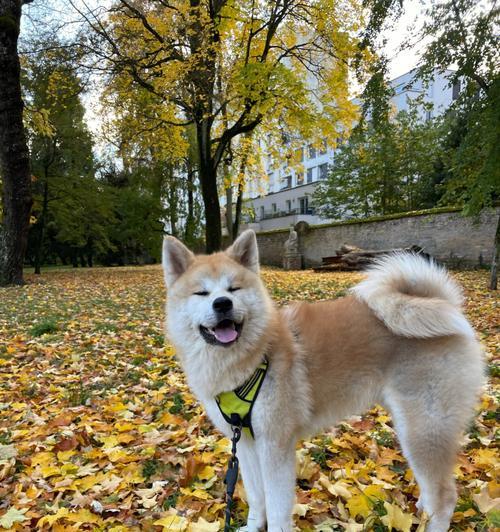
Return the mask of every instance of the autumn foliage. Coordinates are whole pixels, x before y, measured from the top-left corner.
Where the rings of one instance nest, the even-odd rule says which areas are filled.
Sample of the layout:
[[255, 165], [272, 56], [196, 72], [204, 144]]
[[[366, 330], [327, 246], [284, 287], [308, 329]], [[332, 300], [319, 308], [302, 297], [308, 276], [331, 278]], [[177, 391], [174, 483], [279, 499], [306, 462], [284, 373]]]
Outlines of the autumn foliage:
[[[170, 346], [164, 342], [162, 325], [164, 291], [160, 267], [53, 271], [21, 288], [1, 289], [0, 302], [0, 530], [27, 530], [174, 531], [208, 532], [222, 529], [224, 484], [223, 479], [229, 442], [213, 429], [196, 400], [189, 393]], [[397, 444], [388, 414], [378, 407], [360, 417], [355, 417], [297, 447], [298, 473], [295, 524], [301, 530], [331, 531], [336, 530], [423, 530], [424, 522], [415, 513], [418, 488]], [[461, 494], [451, 525], [455, 531], [492, 530], [499, 525], [498, 453], [495, 444], [498, 385], [498, 336], [495, 332], [495, 294], [486, 291], [486, 272], [457, 272], [456, 277], [466, 287], [466, 311], [488, 352], [491, 379], [478, 408], [479, 415], [470, 426], [455, 469]], [[294, 299], [312, 300], [339, 297], [362, 276], [354, 273], [283, 272], [264, 269], [264, 280], [279, 305]], [[246, 511], [243, 489], [239, 486], [235, 522], [244, 522]]]

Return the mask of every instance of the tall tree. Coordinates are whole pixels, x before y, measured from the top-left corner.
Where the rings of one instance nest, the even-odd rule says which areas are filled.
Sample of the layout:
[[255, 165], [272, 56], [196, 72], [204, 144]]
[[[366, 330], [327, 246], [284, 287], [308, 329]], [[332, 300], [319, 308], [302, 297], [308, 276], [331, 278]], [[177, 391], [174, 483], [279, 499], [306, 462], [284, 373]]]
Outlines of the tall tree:
[[152, 201], [155, 205], [150, 210], [150, 216], [156, 216], [156, 232], [162, 224], [169, 233], [184, 237], [192, 244], [196, 233], [199, 219], [194, 199], [197, 193], [196, 178], [197, 171], [196, 142], [193, 126], [179, 127], [173, 126], [163, 119], [164, 108], [151, 93], [140, 86], [132, 85], [126, 91], [121, 89], [122, 79], [118, 78], [111, 81], [103, 93], [101, 104], [104, 125], [102, 129], [107, 141], [115, 147], [117, 156], [121, 159], [127, 180], [127, 185], [136, 188], [142, 186], [141, 198], [146, 191], [149, 196], [148, 203]]
[[495, 73], [498, 74], [499, 62], [498, 50], [500, 42], [500, 38], [498, 34], [498, 25], [500, 10], [496, 0], [489, 2], [479, 2], [475, 0], [440, 0], [431, 4], [424, 14], [425, 18], [424, 24], [417, 38], [429, 41], [422, 56], [417, 76], [430, 77], [435, 69], [442, 72], [454, 65], [454, 72], [450, 80], [452, 84], [462, 81], [469, 83], [473, 82], [485, 94], [489, 93]]
[[[219, 249], [221, 244], [221, 217], [218, 190], [218, 172], [234, 138], [253, 130], [271, 115], [307, 135], [335, 137], [334, 129], [352, 118], [353, 108], [348, 99], [348, 64], [357, 51], [355, 34], [360, 28], [361, 4], [350, 0], [320, 0], [313, 2], [286, 0], [259, 2], [252, 0], [240, 0], [236, 2], [204, 0], [151, 0], [140, 2], [116, 0], [105, 20], [86, 13], [94, 32], [90, 45], [101, 59], [99, 66], [107, 65], [114, 76], [122, 76], [123, 90], [127, 90], [131, 83], [140, 85], [154, 95], [163, 107], [162, 119], [173, 124], [193, 123], [196, 131], [200, 179], [206, 219], [206, 247], [209, 252]], [[225, 124], [221, 117], [223, 109], [226, 117]]]
[[[435, 69], [442, 71], [455, 64], [456, 68], [450, 82], [462, 86], [461, 94], [449, 119], [450, 135], [459, 139], [448, 153], [449, 178], [446, 183], [446, 201], [453, 201], [464, 206], [464, 215], [476, 215], [485, 207], [491, 206], [494, 200], [500, 198], [500, 168], [498, 147], [500, 143], [500, 61], [498, 52], [500, 44], [498, 29], [500, 10], [496, 0], [489, 2], [478, 2], [474, 0], [442, 0], [432, 4], [425, 14], [426, 20], [419, 38], [429, 41], [422, 57], [418, 75], [429, 76]], [[497, 223], [496, 238], [490, 285], [492, 289], [497, 287], [497, 265], [500, 246], [500, 218]]]
[[36, 273], [40, 273], [40, 269], [43, 258], [42, 252], [46, 246], [47, 227], [51, 228], [51, 242], [69, 248], [75, 264], [79, 255], [85, 257], [83, 262], [92, 266], [95, 251], [104, 251], [109, 244], [106, 234], [105, 226], [112, 214], [109, 195], [103, 186], [96, 181], [92, 139], [84, 120], [84, 109], [80, 98], [84, 88], [84, 84], [77, 71], [78, 58], [72, 49], [65, 47], [56, 38], [50, 37], [31, 42], [32, 49], [37, 51], [25, 58], [23, 84], [29, 111], [28, 116], [43, 115], [49, 127], [36, 127], [30, 119], [28, 128], [32, 162], [34, 203], [33, 216], [36, 221], [32, 227], [30, 240]]
[[26, 250], [32, 201], [31, 192], [31, 180], [29, 154], [23, 124], [23, 104], [20, 81], [20, 65], [17, 46], [19, 34], [22, 5], [32, 0], [0, 0], [0, 170], [0, 176], [2, 180], [2, 223], [0, 227], [0, 285], [23, 284], [23, 263]]

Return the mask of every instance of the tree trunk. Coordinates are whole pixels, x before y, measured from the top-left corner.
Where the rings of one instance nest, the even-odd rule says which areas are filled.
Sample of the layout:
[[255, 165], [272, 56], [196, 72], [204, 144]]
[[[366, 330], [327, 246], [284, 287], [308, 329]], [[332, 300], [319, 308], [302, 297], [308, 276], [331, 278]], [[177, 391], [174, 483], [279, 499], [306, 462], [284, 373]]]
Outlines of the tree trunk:
[[498, 264], [500, 248], [500, 215], [497, 222], [497, 225], [495, 239], [495, 244], [493, 258], [491, 266], [490, 283], [489, 288], [492, 290], [497, 290]]
[[[232, 230], [233, 239], [237, 239], [241, 220], [243, 199], [244, 187], [244, 176], [246, 171], [249, 153], [250, 153], [251, 146], [250, 142], [247, 142], [241, 160], [239, 170], [238, 178], [237, 195], [234, 219]], [[253, 134], [253, 130], [244, 134], [245, 141], [250, 141]]]
[[[228, 233], [229, 243], [233, 243], [235, 236], [233, 233], [233, 211], [232, 207], [233, 197], [233, 189], [231, 183], [226, 189], [226, 213], [225, 211], [226, 224]], [[225, 171], [225, 177], [227, 177], [226, 170]]]
[[80, 259], [80, 263], [82, 268], [87, 266], [87, 265], [84, 252], [84, 250], [79, 248], [78, 253]]
[[217, 187], [217, 169], [211, 153], [210, 126], [205, 119], [201, 123], [197, 123], [197, 135], [199, 158], [199, 174], [205, 210], [205, 217], [206, 225], [205, 229], [206, 241], [206, 253], [212, 253], [221, 250], [221, 229], [220, 206]]
[[94, 252], [93, 245], [93, 237], [89, 236], [87, 241], [87, 245], [86, 249], [87, 253], [87, 262], [89, 267], [93, 267], [93, 256]]
[[2, 201], [3, 213], [3, 222], [0, 231], [0, 285], [23, 284], [23, 263], [26, 250], [32, 201], [31, 188], [30, 163], [23, 123], [23, 103], [20, 84], [20, 66], [17, 48], [22, 4], [21, 0], [0, 0], [0, 168], [3, 181]]
[[39, 221], [39, 229], [38, 240], [36, 244], [35, 255], [35, 274], [41, 274], [41, 261], [42, 257], [43, 243], [45, 224], [48, 207], [48, 176], [46, 171], [45, 173], [45, 179], [43, 193], [43, 199], [42, 210], [41, 215]]
[[177, 195], [176, 190], [176, 184], [171, 181], [169, 185], [170, 191], [169, 198], [170, 202], [169, 209], [169, 216], [170, 222], [171, 234], [176, 237], [178, 236], [177, 224], [178, 220], [178, 208], [179, 208]]
[[165, 166], [164, 164], [159, 172], [160, 178], [158, 188], [158, 196], [160, 199], [160, 203], [163, 203], [162, 198], [166, 197], [166, 214], [170, 227], [170, 234], [175, 237], [178, 237], [178, 231], [177, 226], [179, 219], [179, 208], [180, 210], [178, 185], [174, 176], [174, 168], [172, 164], [168, 163]]
[[205, 211], [205, 219], [206, 253], [212, 253], [220, 250], [222, 241], [222, 228], [220, 207], [217, 184], [217, 167], [220, 161], [215, 159], [212, 153], [212, 129], [214, 122], [213, 108], [215, 89], [217, 55], [216, 51], [219, 41], [219, 35], [218, 30], [220, 10], [225, 2], [209, 2], [210, 7], [208, 21], [204, 14], [205, 4], [200, 0], [190, 0], [190, 20], [187, 32], [191, 56], [194, 61], [190, 72], [190, 80], [193, 92], [194, 102], [192, 113], [192, 117], [196, 126], [196, 132], [199, 168], [199, 176]]
[[187, 199], [188, 207], [186, 220], [185, 231], [184, 239], [187, 244], [192, 244], [194, 240], [195, 228], [194, 203], [194, 170], [191, 163], [188, 157], [187, 167], [186, 165], [187, 173]]
[[232, 229], [233, 239], [237, 239], [241, 220], [242, 211], [243, 195], [243, 182], [240, 178], [238, 185], [238, 192], [235, 210], [235, 213], [233, 227]]

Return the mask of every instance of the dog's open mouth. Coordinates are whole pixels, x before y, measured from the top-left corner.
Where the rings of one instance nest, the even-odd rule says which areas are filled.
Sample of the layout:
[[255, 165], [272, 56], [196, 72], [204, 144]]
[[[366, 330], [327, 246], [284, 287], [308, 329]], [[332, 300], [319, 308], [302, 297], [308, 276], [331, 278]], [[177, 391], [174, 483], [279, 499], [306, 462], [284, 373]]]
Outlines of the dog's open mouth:
[[201, 334], [207, 343], [215, 345], [229, 346], [236, 342], [240, 335], [243, 323], [237, 323], [229, 319], [224, 319], [218, 323], [214, 328], [208, 328], [200, 325], [200, 330]]

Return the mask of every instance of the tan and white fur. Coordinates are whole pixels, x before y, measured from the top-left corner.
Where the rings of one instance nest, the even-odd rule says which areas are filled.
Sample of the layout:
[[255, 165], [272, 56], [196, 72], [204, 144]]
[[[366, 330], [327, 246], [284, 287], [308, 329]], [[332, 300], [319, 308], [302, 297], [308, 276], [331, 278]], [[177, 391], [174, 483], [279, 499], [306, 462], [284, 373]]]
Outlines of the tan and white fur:
[[[382, 259], [369, 271], [366, 279], [354, 288], [349, 296], [337, 300], [294, 304], [278, 311], [259, 278], [259, 261], [255, 233], [246, 230], [227, 251], [207, 256], [195, 256], [175, 238], [166, 237], [163, 249], [163, 263], [167, 288], [167, 327], [169, 336], [178, 353], [190, 387], [205, 407], [214, 424], [228, 437], [231, 433], [213, 398], [221, 392], [235, 389], [248, 379], [266, 354], [269, 360], [269, 369], [252, 413], [255, 440], [243, 435], [237, 449], [249, 505], [248, 529], [286, 532], [292, 530], [292, 511], [295, 494], [295, 447], [298, 440], [333, 425], [351, 415], [361, 413], [375, 404], [381, 404], [391, 413], [399, 441], [420, 488], [418, 507], [430, 516], [428, 532], [445, 532], [448, 528], [457, 498], [453, 472], [460, 435], [472, 414], [484, 377], [482, 351], [473, 331], [461, 310], [461, 290], [440, 266], [412, 254], [396, 254]], [[231, 301], [231, 332], [226, 322], [219, 326], [220, 312], [213, 307], [215, 301]]]

